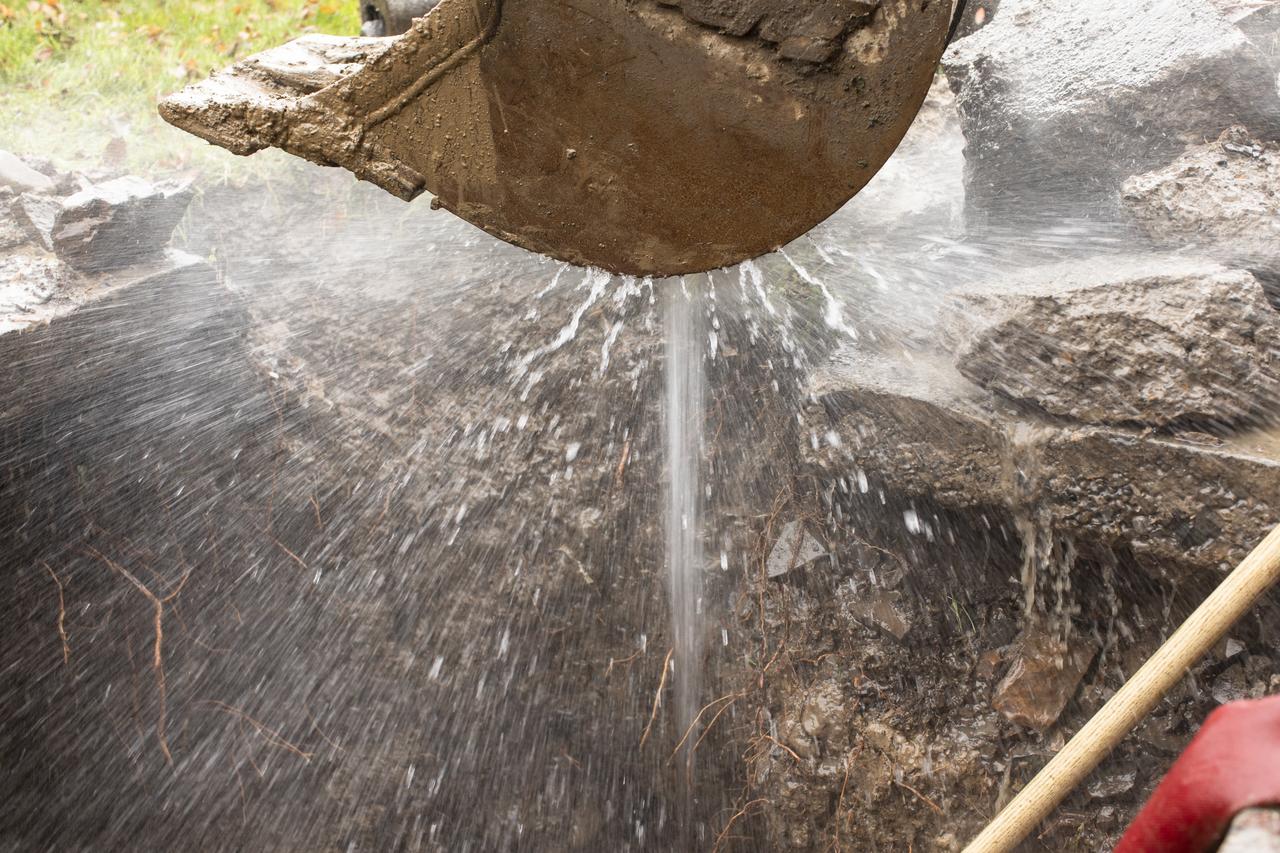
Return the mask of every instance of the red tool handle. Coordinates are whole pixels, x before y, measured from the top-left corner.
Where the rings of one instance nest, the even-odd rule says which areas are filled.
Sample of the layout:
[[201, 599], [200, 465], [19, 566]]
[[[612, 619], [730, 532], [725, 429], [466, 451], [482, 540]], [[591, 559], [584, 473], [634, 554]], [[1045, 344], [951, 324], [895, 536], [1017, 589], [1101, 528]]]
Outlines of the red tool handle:
[[1152, 795], [1117, 847], [1115, 853], [1207, 853], [1222, 838], [1234, 816], [1246, 809], [1261, 806], [1280, 805], [1280, 695], [1259, 701], [1231, 703], [1216, 710]]

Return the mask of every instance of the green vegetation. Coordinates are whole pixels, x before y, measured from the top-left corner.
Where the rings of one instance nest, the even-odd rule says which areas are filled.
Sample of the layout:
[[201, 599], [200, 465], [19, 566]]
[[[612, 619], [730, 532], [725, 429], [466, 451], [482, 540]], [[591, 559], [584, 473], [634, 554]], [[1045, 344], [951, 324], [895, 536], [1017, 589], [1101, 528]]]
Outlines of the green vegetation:
[[220, 169], [246, 170], [254, 160], [234, 160], [163, 124], [154, 111], [157, 98], [239, 59], [307, 32], [356, 34], [359, 27], [357, 5], [349, 0], [92, 0], [0, 0], [0, 148], [50, 157], [62, 165], [84, 167], [102, 164], [128, 167], [145, 173], [214, 164]]

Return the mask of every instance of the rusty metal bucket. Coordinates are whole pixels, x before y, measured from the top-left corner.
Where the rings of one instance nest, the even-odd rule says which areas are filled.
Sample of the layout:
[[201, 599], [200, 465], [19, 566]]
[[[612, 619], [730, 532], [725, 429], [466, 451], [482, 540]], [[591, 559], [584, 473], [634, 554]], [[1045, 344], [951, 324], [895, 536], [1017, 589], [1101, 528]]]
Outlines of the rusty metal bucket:
[[341, 166], [406, 200], [429, 191], [435, 203], [504, 240], [566, 261], [634, 275], [674, 275], [722, 267], [769, 252], [802, 235], [836, 211], [871, 179], [899, 144], [924, 99], [945, 46], [951, 13], [949, 0], [445, 0], [398, 38], [307, 37], [258, 55], [162, 101], [164, 119], [240, 155], [275, 146], [323, 165]]

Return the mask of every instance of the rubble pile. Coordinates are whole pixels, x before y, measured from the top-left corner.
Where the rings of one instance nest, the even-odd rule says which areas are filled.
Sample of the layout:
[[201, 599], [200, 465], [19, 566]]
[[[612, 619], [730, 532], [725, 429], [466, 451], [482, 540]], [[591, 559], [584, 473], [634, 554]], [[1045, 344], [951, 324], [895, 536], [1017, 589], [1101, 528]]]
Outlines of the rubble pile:
[[[1003, 0], [995, 14], [952, 47], [944, 61], [966, 143], [963, 230], [989, 258], [950, 282], [932, 330], [848, 344], [811, 375], [802, 451], [813, 489], [761, 543], [769, 568], [762, 613], [748, 609], [743, 624], [763, 620], [761, 659], [744, 664], [742, 681], [753, 684], [759, 748], [749, 754], [750, 799], [770, 803], [763, 822], [780, 848], [823, 849], [835, 846], [958, 850], [1151, 654], [1186, 615], [1280, 520], [1280, 230], [1280, 105], [1274, 47], [1280, 37], [1280, 5], [1268, 0], [1146, 0], [1119, 16], [1113, 3]], [[1264, 695], [1280, 686], [1279, 604], [1273, 596], [1181, 684], [1046, 825], [1035, 844], [1059, 851], [1108, 849], [1209, 711], [1227, 701]]]

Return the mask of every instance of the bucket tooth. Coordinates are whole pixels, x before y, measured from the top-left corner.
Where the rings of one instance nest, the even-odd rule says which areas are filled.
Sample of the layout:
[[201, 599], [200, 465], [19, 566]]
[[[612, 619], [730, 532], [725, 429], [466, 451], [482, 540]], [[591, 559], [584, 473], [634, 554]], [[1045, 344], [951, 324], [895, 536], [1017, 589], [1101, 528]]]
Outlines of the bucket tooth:
[[[452, 14], [434, 14], [420, 20], [408, 34], [395, 38], [349, 38], [313, 34], [250, 57], [232, 67], [164, 99], [159, 106], [162, 117], [173, 125], [239, 155], [248, 155], [273, 146], [321, 165], [341, 167], [405, 200], [414, 199], [428, 189], [428, 177], [405, 161], [396, 148], [405, 141], [405, 134], [379, 131], [428, 88], [469, 59], [497, 22], [497, 0], [468, 0], [450, 3]], [[442, 124], [434, 130], [447, 140], [451, 134], [466, 134], [468, 128]], [[411, 143], [435, 133], [414, 134]]]

